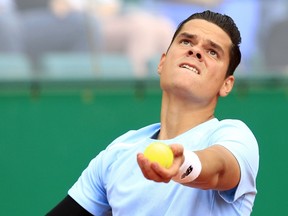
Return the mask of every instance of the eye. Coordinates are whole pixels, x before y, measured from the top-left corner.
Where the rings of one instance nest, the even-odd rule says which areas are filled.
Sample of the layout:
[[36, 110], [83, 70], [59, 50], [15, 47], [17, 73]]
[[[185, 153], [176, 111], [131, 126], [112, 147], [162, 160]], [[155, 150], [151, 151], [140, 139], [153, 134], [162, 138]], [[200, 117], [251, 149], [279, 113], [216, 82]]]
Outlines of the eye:
[[184, 39], [180, 41], [180, 44], [182, 44], [186, 46], [191, 45], [191, 42], [188, 40]]
[[218, 57], [218, 53], [214, 50], [209, 50], [208, 52], [211, 56], [216, 57]]

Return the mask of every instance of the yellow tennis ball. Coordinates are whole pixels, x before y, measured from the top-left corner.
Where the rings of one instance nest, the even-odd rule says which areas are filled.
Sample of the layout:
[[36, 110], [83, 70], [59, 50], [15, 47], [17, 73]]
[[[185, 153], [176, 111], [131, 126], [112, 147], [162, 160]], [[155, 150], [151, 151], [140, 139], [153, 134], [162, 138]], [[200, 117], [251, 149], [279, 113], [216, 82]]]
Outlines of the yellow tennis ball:
[[163, 167], [168, 168], [172, 165], [174, 157], [173, 153], [170, 147], [170, 146], [160, 142], [153, 142], [146, 148], [144, 152], [144, 156], [151, 162], [156, 162]]

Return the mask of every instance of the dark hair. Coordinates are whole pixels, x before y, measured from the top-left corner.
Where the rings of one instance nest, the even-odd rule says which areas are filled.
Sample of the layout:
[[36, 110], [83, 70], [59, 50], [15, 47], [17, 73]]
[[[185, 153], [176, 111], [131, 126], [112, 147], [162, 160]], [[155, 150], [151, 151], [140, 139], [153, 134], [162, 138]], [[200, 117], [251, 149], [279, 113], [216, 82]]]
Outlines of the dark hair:
[[232, 75], [239, 64], [241, 60], [241, 52], [239, 46], [241, 42], [241, 36], [239, 31], [233, 19], [229, 16], [214, 12], [208, 10], [203, 12], [193, 14], [179, 24], [173, 36], [170, 47], [175, 38], [181, 30], [184, 24], [191, 20], [196, 19], [202, 19], [217, 25], [218, 26], [224, 31], [228, 34], [232, 42], [232, 45], [230, 51], [230, 59], [226, 76]]

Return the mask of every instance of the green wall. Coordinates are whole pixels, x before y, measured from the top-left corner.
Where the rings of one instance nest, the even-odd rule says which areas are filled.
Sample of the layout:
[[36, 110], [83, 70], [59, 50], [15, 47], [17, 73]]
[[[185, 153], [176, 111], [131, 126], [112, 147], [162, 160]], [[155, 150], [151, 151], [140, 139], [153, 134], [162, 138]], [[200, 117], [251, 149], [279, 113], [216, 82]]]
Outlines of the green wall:
[[[147, 84], [146, 88], [142, 85], [135, 86], [135, 82], [118, 84], [88, 83], [65, 85], [61, 84], [51, 85], [41, 85], [41, 89], [35, 88], [31, 90], [29, 85], [20, 86], [0, 85], [0, 162], [1, 178], [0, 215], [10, 216], [19, 215], [30, 216], [43, 215], [65, 196], [69, 187], [73, 184], [92, 158], [115, 138], [130, 129], [135, 129], [159, 121], [159, 117], [161, 94], [157, 83]], [[276, 85], [251, 85], [244, 82], [237, 86], [229, 97], [220, 100], [217, 112], [218, 118], [239, 118], [246, 122], [254, 132], [259, 142], [260, 152], [260, 168], [258, 178], [258, 194], [252, 216], [279, 215], [288, 215], [288, 204], [285, 196], [288, 191], [285, 184], [288, 176], [285, 168], [287, 164], [287, 148], [286, 128], [288, 104], [287, 89]]]

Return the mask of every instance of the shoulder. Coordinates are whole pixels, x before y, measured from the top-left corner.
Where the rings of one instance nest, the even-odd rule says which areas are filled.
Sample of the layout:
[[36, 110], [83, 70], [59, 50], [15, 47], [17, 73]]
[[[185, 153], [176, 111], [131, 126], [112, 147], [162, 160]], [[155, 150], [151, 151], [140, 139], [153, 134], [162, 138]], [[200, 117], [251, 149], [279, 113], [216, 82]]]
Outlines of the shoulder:
[[232, 127], [247, 128], [248, 130], [248, 126], [242, 121], [237, 119], [223, 119], [225, 120], [220, 120], [219, 122], [219, 126], [225, 127], [225, 126], [229, 127], [228, 126]]
[[212, 140], [213, 144], [217, 145], [221, 145], [231, 151], [237, 159], [240, 164], [243, 163], [250, 164], [250, 167], [253, 167], [255, 173], [257, 173], [259, 160], [259, 149], [257, 140], [255, 136], [248, 126], [240, 120], [228, 119], [226, 120], [221, 120], [218, 125], [212, 136]]
[[220, 121], [216, 129], [211, 137], [211, 141], [212, 145], [220, 145], [226, 148], [233, 153], [233, 154], [237, 159], [240, 164], [243, 163], [250, 164], [250, 166], [254, 168], [254, 172], [256, 173], [258, 169], [259, 157], [259, 149], [257, 140], [255, 136], [248, 126], [243, 122], [239, 120], [228, 119]]
[[234, 136], [238, 134], [240, 136], [245, 135], [251, 138], [255, 137], [253, 133], [250, 129], [243, 121], [235, 119], [229, 119], [219, 120], [215, 118], [202, 124], [193, 129], [193, 132], [202, 133], [203, 133], [206, 137], [208, 133], [211, 138], [220, 138], [222, 139], [226, 137]]
[[232, 135], [234, 136], [238, 134], [239, 136], [244, 135], [244, 134], [250, 138], [255, 138], [254, 134], [253, 133], [246, 123], [243, 122], [243, 121], [235, 119], [226, 119], [219, 121], [219, 122], [216, 128], [215, 132], [221, 133], [225, 133], [227, 136]]
[[227, 142], [231, 143], [232, 142], [245, 145], [249, 145], [251, 149], [251, 147], [255, 146], [254, 147], [258, 146], [256, 138], [254, 134], [251, 130], [243, 121], [234, 119], [226, 119], [219, 121], [219, 122], [215, 128], [213, 135], [214, 138], [223, 142]]

